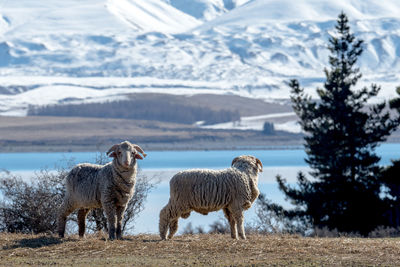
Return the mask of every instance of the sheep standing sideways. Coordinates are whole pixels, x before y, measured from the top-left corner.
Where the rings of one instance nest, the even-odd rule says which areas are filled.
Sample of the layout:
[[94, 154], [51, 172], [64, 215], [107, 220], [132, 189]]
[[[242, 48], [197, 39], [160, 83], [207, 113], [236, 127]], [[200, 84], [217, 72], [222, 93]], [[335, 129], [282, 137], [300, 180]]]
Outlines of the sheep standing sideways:
[[168, 204], [160, 211], [159, 230], [161, 239], [165, 240], [167, 237], [167, 232], [169, 227], [169, 233], [168, 238], [172, 238], [177, 231], [179, 218], [189, 218], [191, 211], [195, 211], [205, 215], [211, 212], [222, 209], [230, 225], [231, 233], [231, 238], [237, 239], [237, 232], [242, 239], [246, 239], [245, 234], [243, 220], [243, 212], [251, 207], [252, 203], [256, 200], [259, 194], [258, 185], [258, 173], [262, 171], [262, 165], [261, 161], [253, 156], [240, 156], [233, 159], [231, 168], [220, 170], [188, 170], [177, 173], [170, 181], [170, 198]]
[[69, 173], [66, 179], [66, 193], [64, 201], [60, 208], [58, 220], [58, 232], [60, 237], [64, 237], [66, 220], [67, 216], [78, 208], [78, 216], [79, 236], [83, 238], [85, 231], [85, 223], [86, 217], [91, 208], [103, 208], [107, 217], [108, 223], [109, 238], [114, 239], [116, 234], [117, 238], [121, 240], [121, 231], [123, 215], [129, 201], [133, 196], [136, 179], [137, 169], [137, 159], [143, 159], [139, 152], [146, 156], [143, 150], [138, 146], [126, 141], [112, 146], [106, 154], [113, 158], [113, 161], [105, 165], [98, 165], [85, 163], [76, 165]]

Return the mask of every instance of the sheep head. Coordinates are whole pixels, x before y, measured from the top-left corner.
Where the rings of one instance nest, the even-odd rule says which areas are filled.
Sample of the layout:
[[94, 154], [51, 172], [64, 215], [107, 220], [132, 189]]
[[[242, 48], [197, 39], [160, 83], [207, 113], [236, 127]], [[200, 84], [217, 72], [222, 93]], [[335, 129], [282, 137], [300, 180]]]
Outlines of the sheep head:
[[261, 161], [257, 158], [253, 156], [249, 155], [243, 155], [233, 159], [231, 166], [233, 167], [237, 167], [241, 169], [244, 168], [249, 168], [249, 167], [256, 170], [258, 172], [262, 172], [263, 170], [263, 166]]
[[[138, 145], [132, 144], [128, 141], [121, 142], [123, 143], [113, 145], [109, 150], [108, 149], [107, 155], [116, 159], [119, 164], [126, 168], [131, 168], [135, 165], [136, 161], [136, 159], [142, 159], [147, 156], [147, 155]], [[139, 154], [142, 153], [143, 157]]]

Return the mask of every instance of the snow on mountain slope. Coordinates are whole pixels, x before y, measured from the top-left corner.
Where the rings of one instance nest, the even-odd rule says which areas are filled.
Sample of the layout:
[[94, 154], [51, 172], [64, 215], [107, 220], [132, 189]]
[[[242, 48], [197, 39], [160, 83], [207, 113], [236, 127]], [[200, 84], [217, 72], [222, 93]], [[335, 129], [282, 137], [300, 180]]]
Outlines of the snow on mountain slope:
[[396, 0], [387, 0], [383, 1], [373, 0], [336, 0], [334, 1], [328, 0], [252, 0], [245, 5], [238, 7], [230, 12], [219, 17], [209, 23], [205, 23], [202, 27], [207, 29], [211, 27], [220, 26], [229, 26], [233, 25], [248, 26], [258, 25], [268, 23], [286, 22], [305, 21], [322, 21], [335, 20], [340, 12], [343, 11], [353, 20], [360, 20], [382, 18], [390, 18], [388, 17], [398, 18], [400, 13], [400, 1]]
[[77, 33], [82, 34], [117, 34], [134, 29], [142, 31], [175, 32], [173, 33], [184, 31], [200, 24], [196, 19], [159, 0], [84, 0], [86, 1], [74, 0], [63, 1], [57, 0], [45, 0], [37, 1], [25, 0], [11, 1], [7, 0], [2, 2], [0, 12], [3, 16], [0, 19], [0, 31], [4, 28], [3, 24], [8, 24], [7, 35], [14, 35], [65, 34]]
[[186, 14], [159, 0], [108, 0], [107, 5], [108, 9], [114, 14], [129, 25], [138, 30], [145, 31], [156, 31], [166, 33], [176, 33], [185, 31], [199, 25], [201, 23], [191, 16]]
[[187, 0], [162, 0], [179, 10], [196, 18], [205, 21], [209, 21], [231, 10], [248, 2], [250, 0], [190, 0], [190, 2]]
[[109, 32], [118, 33], [124, 29], [124, 25], [114, 16], [110, 14], [104, 6], [104, 1], [88, 0], [83, 1], [75, 0], [62, 1], [46, 0], [37, 1], [25, 0], [11, 1], [7, 0], [2, 2], [2, 6], [0, 6], [0, 13], [7, 18], [9, 26], [6, 32], [2, 32], [8, 36], [31, 36], [57, 34], [66, 34], [75, 33], [88, 34], [89, 32], [96, 33], [104, 33]]
[[179, 10], [196, 18], [200, 20], [204, 20], [208, 21], [213, 19], [219, 16], [227, 11], [224, 5], [223, 0], [191, 0], [191, 2], [189, 5], [187, 0], [162, 0]]
[[[395, 96], [395, 89], [400, 83], [400, 0], [333, 0], [182, 0], [43, 0], [39, 1], [25, 0], [3, 0], [0, 5], [0, 94], [4, 94], [0, 103], [0, 114], [17, 114], [24, 115], [29, 101], [16, 101], [19, 94], [45, 87], [47, 91], [64, 89], [69, 94], [56, 94], [48, 103], [67, 103], [71, 101], [103, 101], [105, 96], [92, 90], [102, 90], [114, 98], [113, 89], [122, 97], [130, 92], [158, 91], [187, 94], [205, 89], [266, 99], [289, 97], [289, 89], [285, 82], [292, 78], [298, 78], [304, 87], [313, 92], [316, 85], [320, 85], [324, 78], [323, 69], [328, 66], [327, 41], [333, 31], [337, 14], [343, 10], [348, 14], [353, 32], [365, 41], [364, 52], [359, 62], [363, 77], [360, 86], [376, 83], [383, 86], [381, 97]], [[83, 90], [90, 89], [84, 97], [76, 96], [79, 86]], [[112, 83], [107, 77], [113, 77]]]
[[[0, 94], [0, 115], [19, 116], [26, 116], [30, 106], [36, 106], [62, 104], [73, 104], [88, 103], [112, 101], [126, 99], [128, 94], [139, 93], [156, 93], [180, 95], [209, 94], [236, 94], [247, 97], [251, 96], [247, 91], [234, 91], [234, 85], [224, 82], [203, 82], [159, 79], [149, 78], [150, 77], [140, 78], [103, 77], [87, 78], [59, 77], [0, 77], [0, 84], [5, 87], [9, 87], [18, 91], [7, 94]], [[15, 83], [19, 85], [19, 88], [14, 87]]]

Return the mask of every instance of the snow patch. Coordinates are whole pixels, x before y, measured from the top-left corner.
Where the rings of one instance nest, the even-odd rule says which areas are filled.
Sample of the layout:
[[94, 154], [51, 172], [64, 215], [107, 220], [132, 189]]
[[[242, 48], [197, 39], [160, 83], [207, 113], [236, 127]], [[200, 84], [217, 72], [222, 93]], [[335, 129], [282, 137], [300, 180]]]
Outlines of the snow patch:
[[289, 132], [294, 133], [300, 133], [301, 129], [296, 120], [294, 112], [287, 112], [281, 113], [270, 114], [255, 116], [243, 117], [238, 121], [229, 122], [216, 124], [212, 125], [202, 125], [200, 122], [196, 124], [202, 128], [211, 129], [223, 129], [246, 130], [255, 130], [259, 131], [263, 130], [264, 123], [269, 122], [273, 123], [276, 130], [280, 130]]

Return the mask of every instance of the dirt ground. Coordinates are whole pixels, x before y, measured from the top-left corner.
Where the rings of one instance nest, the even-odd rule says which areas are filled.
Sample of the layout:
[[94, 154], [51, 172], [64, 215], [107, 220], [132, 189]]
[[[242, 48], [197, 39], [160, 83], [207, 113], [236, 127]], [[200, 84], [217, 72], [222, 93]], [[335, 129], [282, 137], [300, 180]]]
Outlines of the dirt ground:
[[34, 235], [8, 234], [2, 233], [0, 237], [0, 266], [23, 266], [30, 265], [37, 266], [46, 265], [69, 266], [400, 266], [400, 238], [378, 238], [374, 239], [362, 238], [308, 238], [291, 235], [249, 235], [247, 240], [232, 240], [229, 235], [206, 234], [177, 236], [173, 240], [161, 241], [157, 235], [147, 235], [127, 236], [125, 240], [111, 241], [106, 240], [104, 235], [97, 234], [81, 239], [76, 236], [71, 236], [64, 239], [60, 239], [51, 235]]

